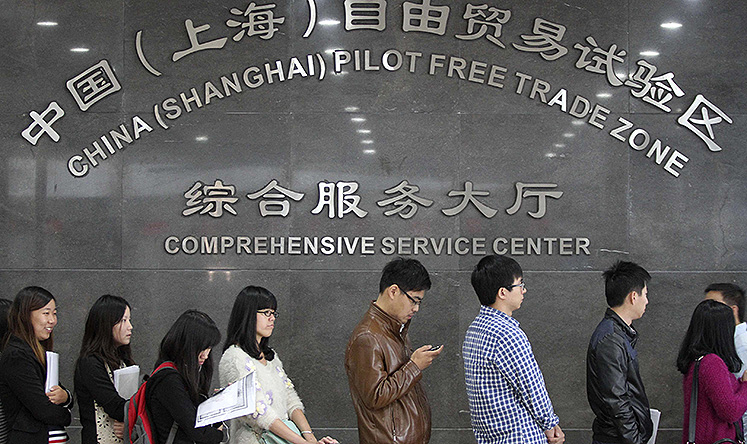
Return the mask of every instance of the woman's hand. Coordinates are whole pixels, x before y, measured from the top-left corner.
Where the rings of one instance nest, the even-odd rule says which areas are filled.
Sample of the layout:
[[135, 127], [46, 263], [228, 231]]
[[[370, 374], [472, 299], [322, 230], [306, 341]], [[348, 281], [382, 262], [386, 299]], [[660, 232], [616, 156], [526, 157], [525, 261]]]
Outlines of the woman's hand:
[[116, 437], [120, 439], [123, 439], [124, 435], [124, 423], [119, 421], [115, 420], [113, 424], [113, 430]]
[[319, 440], [318, 443], [325, 444], [339, 444], [337, 440], [329, 436], [326, 436]]
[[56, 385], [51, 388], [50, 392], [47, 392], [46, 394], [51, 402], [57, 405], [65, 404], [68, 400], [68, 396], [67, 391], [63, 389], [57, 385]]

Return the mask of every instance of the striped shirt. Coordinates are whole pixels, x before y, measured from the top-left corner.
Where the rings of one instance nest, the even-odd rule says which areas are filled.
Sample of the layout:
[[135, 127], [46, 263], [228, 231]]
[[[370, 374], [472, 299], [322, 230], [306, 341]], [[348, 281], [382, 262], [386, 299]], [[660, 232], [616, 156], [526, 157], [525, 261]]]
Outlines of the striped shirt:
[[478, 444], [547, 444], [547, 438], [544, 432], [558, 425], [559, 419], [555, 413], [545, 387], [544, 380], [534, 356], [529, 341], [516, 320], [502, 312], [487, 306], [481, 306], [479, 314], [468, 328], [462, 349], [468, 398], [470, 407], [472, 427]]

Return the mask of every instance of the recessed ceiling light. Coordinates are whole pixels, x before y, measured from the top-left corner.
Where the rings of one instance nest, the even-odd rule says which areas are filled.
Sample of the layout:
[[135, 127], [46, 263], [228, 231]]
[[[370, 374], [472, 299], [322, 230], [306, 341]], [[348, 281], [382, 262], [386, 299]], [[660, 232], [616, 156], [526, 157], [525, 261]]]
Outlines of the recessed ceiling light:
[[550, 158], [558, 157], [556, 153], [549, 152], [545, 154], [545, 157]]
[[566, 147], [566, 145], [561, 143], [558, 143], [554, 144], [554, 147], [557, 148], [562, 148]]
[[573, 133], [565, 133], [564, 132], [563, 137], [570, 138], [575, 136], [575, 134]]
[[77, 47], [75, 48], [71, 48], [70, 51], [73, 52], [80, 53], [84, 53], [89, 51], [89, 48]]
[[39, 26], [57, 26], [58, 24], [57, 22], [49, 21], [42, 21], [35, 23]]
[[195, 139], [196, 141], [203, 142], [208, 140], [208, 137], [206, 136], [197, 136]]
[[362, 151], [364, 152], [362, 153], [369, 154], [375, 154], [376, 152], [376, 150], [372, 149], [367, 149]]
[[349, 106], [344, 109], [347, 112], [355, 112], [359, 111], [359, 107], [351, 106]]
[[366, 144], [372, 144], [375, 142], [372, 140], [362, 140], [361, 143]]
[[679, 28], [683, 26], [681, 23], [675, 22], [666, 22], [659, 25], [663, 28], [668, 29], [675, 29]]
[[595, 97], [600, 98], [608, 98], [612, 97], [612, 94], [610, 93], [599, 93], [595, 95], [597, 96]]
[[359, 129], [358, 128], [357, 133], [364, 134], [370, 134], [371, 132], [371, 130], [369, 129]]
[[643, 51], [639, 53], [641, 56], [654, 57], [659, 55], [660, 53], [656, 51], [652, 51], [650, 50], [648, 51]]
[[341, 22], [339, 20], [331, 19], [325, 19], [318, 22], [318, 24], [322, 26], [332, 26], [339, 25]]
[[350, 121], [357, 122], [365, 122], [366, 120], [365, 118], [361, 117], [355, 117], [350, 119], [352, 120]]

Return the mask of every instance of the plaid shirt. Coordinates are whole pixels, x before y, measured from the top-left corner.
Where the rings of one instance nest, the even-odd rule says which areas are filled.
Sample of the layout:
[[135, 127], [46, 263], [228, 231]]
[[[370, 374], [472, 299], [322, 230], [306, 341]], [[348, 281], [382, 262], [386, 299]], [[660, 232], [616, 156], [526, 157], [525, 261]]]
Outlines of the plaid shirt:
[[502, 312], [487, 306], [481, 306], [479, 314], [468, 328], [462, 350], [464, 362], [466, 384], [471, 414], [472, 427], [478, 444], [547, 444], [547, 439], [544, 430], [550, 430], [559, 423], [546, 390], [544, 380], [533, 354], [530, 343], [516, 320]]

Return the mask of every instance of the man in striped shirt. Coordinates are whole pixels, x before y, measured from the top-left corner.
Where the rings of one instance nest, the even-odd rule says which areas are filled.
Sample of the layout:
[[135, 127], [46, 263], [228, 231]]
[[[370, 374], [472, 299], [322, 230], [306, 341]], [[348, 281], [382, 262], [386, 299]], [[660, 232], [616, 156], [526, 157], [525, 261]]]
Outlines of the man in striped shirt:
[[463, 345], [463, 354], [466, 383], [471, 415], [472, 427], [478, 444], [562, 444], [565, 439], [547, 392], [542, 374], [534, 357], [530, 343], [512, 315], [521, 305], [525, 291], [522, 269], [516, 261], [506, 256], [487, 256], [478, 263], [471, 276], [472, 285], [481, 303], [480, 312], [468, 329]]

